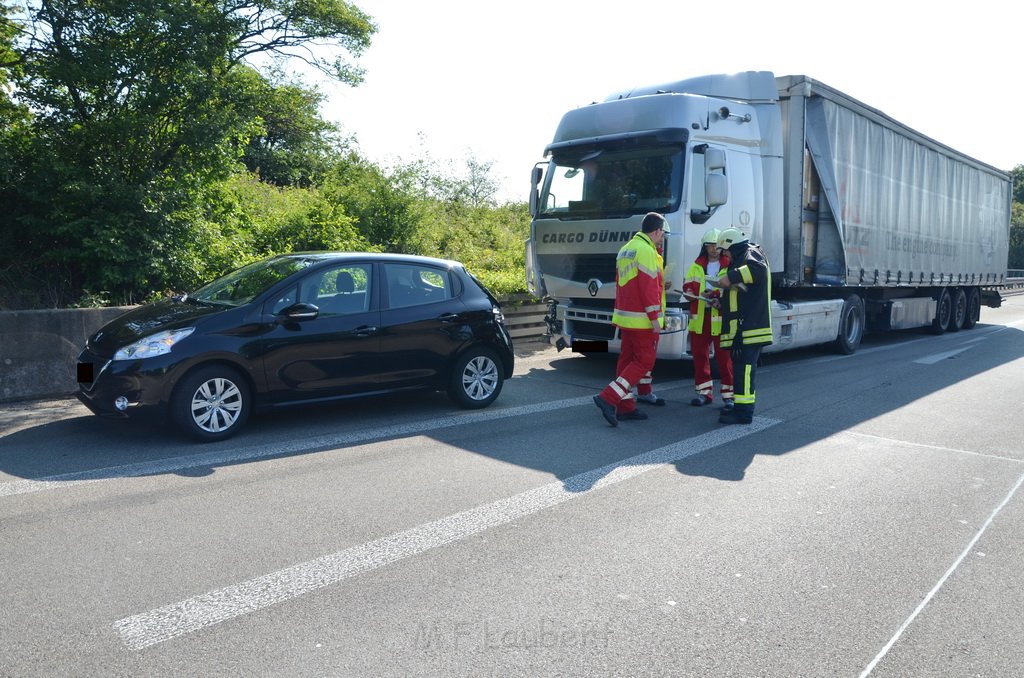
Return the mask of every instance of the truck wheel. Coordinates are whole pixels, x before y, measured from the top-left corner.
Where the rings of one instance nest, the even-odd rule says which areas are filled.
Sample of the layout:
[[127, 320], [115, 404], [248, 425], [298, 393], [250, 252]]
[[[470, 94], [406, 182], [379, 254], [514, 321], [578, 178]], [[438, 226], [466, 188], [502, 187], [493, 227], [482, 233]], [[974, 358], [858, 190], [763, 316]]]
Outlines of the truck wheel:
[[203, 443], [223, 440], [235, 434], [244, 425], [252, 406], [247, 382], [232, 368], [211, 364], [187, 375], [177, 386], [170, 402], [172, 420], [183, 432]]
[[930, 332], [936, 335], [940, 335], [945, 332], [949, 325], [952, 314], [952, 302], [948, 291], [944, 288], [942, 288], [937, 299], [935, 316], [930, 327]]
[[963, 324], [963, 329], [972, 329], [976, 324], [980, 318], [981, 296], [978, 288], [970, 288], [966, 295], [966, 312]]
[[834, 344], [837, 351], [842, 354], [847, 355], [854, 353], [858, 348], [863, 336], [865, 325], [865, 309], [862, 299], [854, 293], [845, 299], [841, 312], [838, 336]]
[[964, 325], [967, 314], [967, 300], [965, 291], [961, 288], [958, 288], [951, 292], [951, 314], [948, 331], [959, 331]]

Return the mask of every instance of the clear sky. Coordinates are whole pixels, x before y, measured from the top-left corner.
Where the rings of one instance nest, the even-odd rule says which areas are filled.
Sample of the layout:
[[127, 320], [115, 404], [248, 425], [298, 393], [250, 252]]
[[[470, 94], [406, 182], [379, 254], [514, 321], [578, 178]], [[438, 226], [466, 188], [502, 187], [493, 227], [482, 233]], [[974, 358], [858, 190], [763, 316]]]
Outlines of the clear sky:
[[440, 0], [420, 2], [400, 0], [355, 0], [354, 4], [373, 17], [379, 28], [371, 47], [358, 62], [366, 69], [365, 83], [356, 88], [320, 83], [328, 99], [322, 113], [356, 138], [362, 153], [381, 165], [426, 156], [461, 171], [468, 156], [493, 163], [492, 175], [502, 183], [499, 199], [526, 201], [530, 168], [541, 156], [564, 112], [634, 86], [660, 84], [699, 75], [754, 70], [807, 75], [852, 96], [948, 146], [1005, 171], [1024, 163], [1024, 85], [1014, 77], [1021, 59], [1021, 23], [1010, 2], [982, 0], [961, 4], [869, 0], [841, 3], [813, 0], [680, 2], [648, 0]]

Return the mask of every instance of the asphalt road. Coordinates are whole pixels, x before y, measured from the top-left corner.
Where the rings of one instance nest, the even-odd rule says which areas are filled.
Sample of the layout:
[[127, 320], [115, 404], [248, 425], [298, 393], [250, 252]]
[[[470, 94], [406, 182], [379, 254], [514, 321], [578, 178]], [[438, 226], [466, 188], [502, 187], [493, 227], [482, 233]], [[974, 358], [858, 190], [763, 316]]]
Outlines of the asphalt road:
[[1024, 297], [1010, 297], [1001, 309], [984, 309], [977, 328], [936, 337], [912, 331], [869, 339], [853, 357], [812, 350], [767, 356], [758, 374], [758, 414], [752, 427], [720, 427], [715, 409], [689, 407], [693, 384], [685, 364], [658, 364], [655, 385], [669, 406], [646, 409], [652, 419], [608, 427], [590, 399], [612, 376], [613, 358], [522, 347], [516, 373], [493, 408], [479, 412], [458, 411], [443, 394], [405, 395], [261, 415], [235, 440], [196, 446], [164, 430], [95, 418], [71, 400], [0, 405], [0, 676], [900, 676], [1024, 676], [1024, 445], [1019, 396], [1024, 377]]

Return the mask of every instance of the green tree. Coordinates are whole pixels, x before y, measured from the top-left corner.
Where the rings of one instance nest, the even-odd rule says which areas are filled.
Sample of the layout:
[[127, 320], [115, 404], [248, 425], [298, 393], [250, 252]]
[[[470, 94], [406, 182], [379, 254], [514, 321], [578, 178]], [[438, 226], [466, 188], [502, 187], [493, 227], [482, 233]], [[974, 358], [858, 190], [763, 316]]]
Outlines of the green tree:
[[9, 245], [0, 256], [0, 270], [10, 278], [47, 280], [49, 302], [60, 303], [83, 290], [109, 292], [116, 300], [129, 301], [196, 275], [195, 233], [194, 208], [216, 192], [218, 184], [234, 174], [251, 140], [269, 130], [267, 109], [254, 107], [267, 83], [243, 61], [259, 53], [278, 61], [297, 57], [345, 82], [357, 85], [363, 74], [344, 55], [359, 56], [377, 27], [358, 8], [339, 0], [242, 0], [234, 2], [203, 0], [43, 0], [27, 3], [22, 40], [14, 42], [23, 70], [15, 77], [16, 97], [33, 111], [28, 144], [5, 148], [18, 174], [1, 185], [7, 209], [0, 216], [0, 234]]
[[1013, 183], [1013, 197], [1009, 243], [1008, 269], [1024, 269], [1024, 164], [1019, 164], [1010, 173]]
[[320, 182], [329, 168], [337, 159], [339, 148], [345, 145], [339, 138], [338, 127], [320, 118], [319, 109], [324, 97], [317, 89], [308, 87], [298, 82], [288, 82], [278, 70], [267, 79], [254, 72], [252, 85], [250, 89], [253, 114], [258, 123], [258, 128], [249, 139], [242, 158], [246, 168], [266, 182], [279, 186], [310, 186]]
[[1024, 203], [1024, 164], [1020, 164], [1010, 171], [1010, 175], [1013, 183], [1013, 188], [1012, 193], [1014, 202], [1020, 203]]
[[369, 243], [382, 251], [418, 253], [414, 243], [422, 221], [423, 192], [419, 182], [423, 176], [418, 167], [402, 166], [390, 169], [384, 169], [373, 164], [353, 152], [349, 152], [335, 164], [321, 189], [329, 200], [344, 206], [345, 211], [355, 219], [356, 226]]
[[1008, 269], [1024, 269], [1024, 203], [1014, 201], [1012, 208], [1012, 215], [1009, 242], [1009, 246]]

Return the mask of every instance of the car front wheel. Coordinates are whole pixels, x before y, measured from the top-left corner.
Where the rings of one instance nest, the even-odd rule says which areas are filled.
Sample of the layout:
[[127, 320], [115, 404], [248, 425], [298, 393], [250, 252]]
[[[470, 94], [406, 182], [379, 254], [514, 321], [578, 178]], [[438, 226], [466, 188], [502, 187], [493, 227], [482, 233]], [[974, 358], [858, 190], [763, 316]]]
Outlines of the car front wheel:
[[454, 367], [448, 392], [451, 398], [463, 408], [476, 409], [487, 407], [497, 398], [502, 388], [504, 379], [499, 361], [493, 352], [484, 348], [473, 348], [459, 358]]
[[198, 370], [186, 376], [177, 387], [171, 403], [171, 418], [181, 430], [190, 436], [204, 442], [223, 440], [235, 434], [245, 423], [251, 409], [250, 391], [246, 382], [236, 371], [226, 367], [210, 366]]

